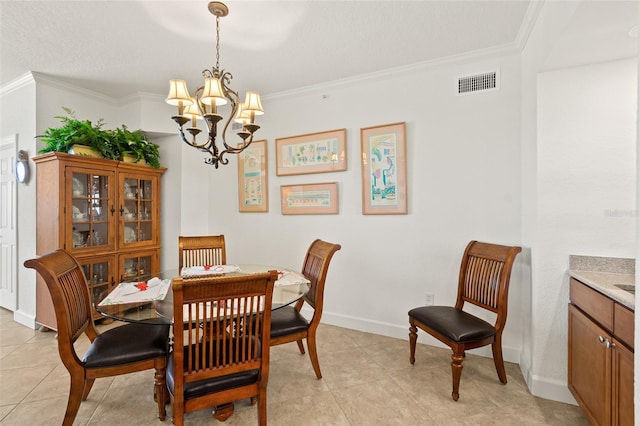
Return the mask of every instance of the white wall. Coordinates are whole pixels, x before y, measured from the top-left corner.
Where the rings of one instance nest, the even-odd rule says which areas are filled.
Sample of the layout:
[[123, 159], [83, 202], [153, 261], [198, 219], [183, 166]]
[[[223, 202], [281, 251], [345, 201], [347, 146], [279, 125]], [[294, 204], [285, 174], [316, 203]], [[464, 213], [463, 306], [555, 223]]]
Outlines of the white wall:
[[566, 386], [567, 368], [567, 347], [568, 259], [570, 254], [635, 258], [636, 174], [637, 60], [631, 59], [541, 73], [538, 82], [538, 104], [537, 235], [535, 251], [536, 259], [533, 282], [533, 374], [548, 382], [556, 381]]
[[[323, 320], [329, 323], [404, 338], [408, 335], [408, 309], [423, 304], [425, 292], [435, 293], [436, 304], [451, 304], [455, 301], [457, 274], [462, 253], [469, 240], [475, 239], [520, 245], [521, 216], [519, 123], [520, 67], [517, 54], [463, 65], [416, 68], [406, 72], [346, 82], [264, 99], [265, 115], [261, 117], [258, 138], [268, 140], [268, 163], [269, 213], [239, 213], [237, 205], [237, 168], [235, 164], [210, 171], [211, 186], [209, 230], [226, 234], [229, 262], [262, 262], [300, 268], [305, 251], [313, 239], [320, 238], [341, 244], [343, 248], [334, 256], [328, 279]], [[362, 216], [359, 128], [406, 120], [407, 132], [409, 215]], [[275, 172], [275, 138], [346, 127], [348, 170], [344, 172], [278, 177]], [[286, 184], [338, 181], [340, 215], [284, 216], [280, 213], [280, 186]], [[498, 68], [501, 73], [501, 90], [466, 96], [455, 96], [456, 77]], [[520, 281], [514, 279], [511, 296], [513, 303], [504, 339], [506, 356], [512, 361], [519, 362], [521, 342]], [[436, 342], [421, 334], [419, 342]], [[380, 87], [388, 89], [382, 96]]]
[[537, 241], [537, 170], [538, 166], [537, 133], [537, 76], [558, 38], [578, 7], [579, 2], [546, 2], [537, 4], [535, 24], [528, 38], [521, 55], [522, 65], [522, 105], [521, 109], [522, 119], [521, 135], [522, 197], [523, 206], [522, 231], [523, 245], [531, 249], [522, 251], [523, 263], [529, 267], [523, 269], [522, 315], [525, 322], [523, 326], [523, 344], [520, 364], [520, 368], [530, 389], [534, 394], [551, 399], [571, 400], [565, 383], [554, 381], [550, 384], [546, 382], [543, 372], [532, 373], [532, 366], [534, 354], [534, 344], [533, 333], [537, 326], [533, 321], [532, 277], [536, 276], [536, 257], [532, 253]]

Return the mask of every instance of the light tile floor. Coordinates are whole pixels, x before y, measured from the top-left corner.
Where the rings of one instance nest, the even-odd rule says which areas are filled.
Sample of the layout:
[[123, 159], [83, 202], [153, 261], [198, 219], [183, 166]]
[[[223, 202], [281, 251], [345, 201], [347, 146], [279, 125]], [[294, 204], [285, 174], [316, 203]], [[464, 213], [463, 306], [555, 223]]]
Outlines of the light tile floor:
[[[270, 425], [544, 425], [589, 425], [578, 407], [534, 397], [529, 393], [517, 364], [507, 364], [508, 385], [504, 386], [499, 382], [491, 359], [472, 355], [466, 356], [458, 403], [451, 400], [450, 351], [418, 344], [415, 367], [409, 364], [407, 341], [322, 324], [318, 331], [319, 357], [324, 379], [316, 380], [307, 354], [301, 357], [294, 343], [272, 348], [268, 398], [268, 421]], [[10, 312], [0, 308], [0, 425], [60, 425], [64, 416], [69, 386], [68, 373], [60, 361], [54, 332], [36, 332], [14, 322]], [[157, 407], [152, 398], [153, 372], [149, 371], [129, 375], [97, 380], [87, 401], [82, 403], [75, 425], [171, 425], [171, 407], [164, 422], [157, 420]], [[234, 415], [222, 424], [212, 418], [209, 409], [185, 415], [185, 425], [223, 424], [230, 425], [255, 425], [257, 421], [256, 407], [247, 401], [237, 401]], [[78, 344], [78, 353], [83, 354], [89, 340], [82, 339]]]

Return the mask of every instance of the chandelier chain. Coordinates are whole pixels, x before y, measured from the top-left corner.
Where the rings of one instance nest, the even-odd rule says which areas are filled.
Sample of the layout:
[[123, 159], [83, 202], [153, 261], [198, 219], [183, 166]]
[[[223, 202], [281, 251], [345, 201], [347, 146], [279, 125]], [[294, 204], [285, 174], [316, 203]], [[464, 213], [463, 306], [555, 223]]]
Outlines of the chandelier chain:
[[220, 47], [219, 41], [220, 39], [220, 34], [219, 29], [220, 25], [219, 24], [220, 20], [220, 16], [216, 15], [216, 64], [215, 69], [219, 71], [219, 67]]

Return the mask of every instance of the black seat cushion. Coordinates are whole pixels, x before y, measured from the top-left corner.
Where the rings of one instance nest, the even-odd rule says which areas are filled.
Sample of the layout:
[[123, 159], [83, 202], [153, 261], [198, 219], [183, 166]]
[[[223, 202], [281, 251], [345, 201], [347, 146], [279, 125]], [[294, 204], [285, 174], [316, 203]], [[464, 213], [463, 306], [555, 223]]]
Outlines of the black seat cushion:
[[457, 343], [478, 341], [495, 335], [496, 331], [493, 325], [475, 316], [454, 307], [444, 306], [425, 306], [412, 309], [408, 313], [410, 317], [439, 333], [451, 340]]
[[86, 368], [96, 368], [128, 364], [148, 359], [167, 356], [170, 325], [161, 325], [141, 324], [133, 323], [111, 329], [100, 334], [94, 341], [83, 357], [83, 362]]
[[[260, 375], [260, 369], [253, 369], [232, 374], [188, 383], [184, 383], [184, 400], [248, 385], [258, 382]], [[175, 384], [175, 371], [174, 352], [169, 353], [166, 377], [167, 387], [173, 396], [175, 394], [174, 390]], [[227, 363], [229, 358], [229, 354], [235, 352], [235, 345], [233, 340], [227, 341], [225, 354], [220, 353], [220, 361], [223, 362], [222, 357], [227, 357]], [[201, 362], [206, 362], [209, 358], [209, 346], [206, 346], [206, 350], [204, 356], [196, 356], [192, 353], [192, 359], [197, 359]], [[185, 371], [187, 368], [188, 357], [187, 355], [189, 350], [194, 351], [194, 346], [185, 346], [183, 349], [185, 354], [184, 359]], [[257, 341], [257, 351], [260, 352], [261, 344]], [[213, 346], [213, 352], [216, 353], [216, 346], [214, 341]], [[241, 348], [248, 348], [247, 344], [241, 344]]]
[[271, 322], [271, 331], [270, 336], [273, 338], [288, 335], [307, 330], [309, 324], [306, 318], [297, 311], [292, 306], [286, 306], [272, 311]]

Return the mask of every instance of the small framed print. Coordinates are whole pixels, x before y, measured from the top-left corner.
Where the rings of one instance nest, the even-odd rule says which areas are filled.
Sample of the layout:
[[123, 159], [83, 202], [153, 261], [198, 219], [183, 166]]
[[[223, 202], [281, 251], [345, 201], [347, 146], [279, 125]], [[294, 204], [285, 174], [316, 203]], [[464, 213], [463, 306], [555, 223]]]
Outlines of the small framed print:
[[396, 123], [365, 128], [361, 128], [362, 193], [363, 214], [407, 214], [406, 161], [405, 122]]
[[310, 214], [338, 214], [338, 186], [335, 181], [330, 183], [305, 184], [293, 185], [285, 185], [281, 186], [281, 209], [283, 215]]
[[276, 172], [277, 176], [343, 171], [347, 170], [346, 153], [346, 129], [328, 131], [276, 139]]
[[254, 141], [243, 151], [238, 156], [238, 176], [239, 208], [239, 212], [268, 212], [268, 206], [267, 167], [267, 140]]

